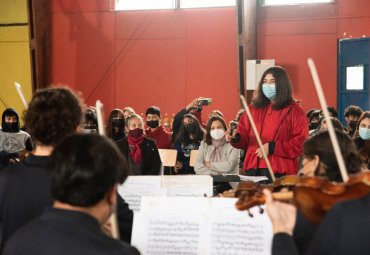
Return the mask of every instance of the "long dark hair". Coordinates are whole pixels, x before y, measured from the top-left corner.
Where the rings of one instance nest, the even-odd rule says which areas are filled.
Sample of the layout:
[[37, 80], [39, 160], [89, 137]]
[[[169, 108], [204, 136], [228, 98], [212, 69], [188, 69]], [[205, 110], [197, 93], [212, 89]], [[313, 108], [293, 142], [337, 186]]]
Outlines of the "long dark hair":
[[[204, 136], [204, 131], [200, 124], [199, 120], [192, 114], [185, 114], [182, 119], [180, 128], [175, 141], [180, 143], [183, 144], [187, 145], [193, 142], [194, 140], [198, 142], [202, 141]], [[196, 126], [194, 134], [194, 139], [192, 139], [191, 140], [190, 135], [185, 128], [184, 122], [182, 121], [186, 118], [188, 118], [192, 119]]]
[[117, 118], [118, 117], [123, 119], [124, 121], [124, 115], [122, 110], [120, 109], [113, 109], [110, 114], [108, 120], [107, 126], [106, 129], [107, 137], [112, 138], [113, 136], [113, 129], [112, 124], [113, 118]]
[[278, 110], [286, 107], [294, 102], [292, 95], [292, 86], [288, 75], [284, 68], [277, 66], [269, 68], [263, 74], [256, 90], [253, 97], [252, 102], [253, 106], [257, 108], [262, 108], [266, 106], [271, 101], [262, 93], [262, 87], [265, 78], [267, 74], [271, 74], [275, 79], [276, 91], [276, 95], [274, 100], [273, 109]]
[[225, 129], [225, 133], [227, 131], [227, 127], [224, 119], [219, 116], [215, 115], [216, 116], [213, 116], [208, 120], [206, 128], [206, 132], [204, 141], [209, 145], [213, 144], [212, 143], [212, 137], [210, 135], [211, 126], [214, 121], [219, 121], [221, 122], [224, 129]]
[[[303, 152], [304, 156], [308, 159], [313, 159], [315, 155], [319, 156], [320, 160], [325, 171], [325, 175], [330, 181], [343, 182], [342, 177], [340, 173], [339, 168], [336, 157], [329, 134], [329, 132], [325, 130], [320, 132], [306, 140], [303, 147]], [[360, 171], [361, 165], [361, 161], [358, 155], [356, 146], [349, 136], [346, 134], [337, 130], [335, 131], [339, 146], [344, 159], [347, 170], [350, 173], [356, 173]], [[314, 175], [322, 175], [317, 170]]]
[[370, 111], [364, 111], [360, 116], [357, 123], [356, 130], [356, 131], [353, 137], [354, 137], [354, 138], [359, 136], [359, 129], [361, 121], [365, 119], [366, 118], [370, 118]]

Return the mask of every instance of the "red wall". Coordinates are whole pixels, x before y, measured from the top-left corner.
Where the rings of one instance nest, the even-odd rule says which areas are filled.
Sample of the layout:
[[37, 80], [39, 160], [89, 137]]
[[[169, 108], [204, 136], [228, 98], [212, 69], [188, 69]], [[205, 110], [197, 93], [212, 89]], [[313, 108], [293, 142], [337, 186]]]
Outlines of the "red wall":
[[222, 8], [189, 10], [118, 12], [110, 11], [110, 0], [52, 0], [52, 84], [66, 84], [82, 93], [88, 105], [95, 104], [96, 99], [101, 99], [107, 112], [116, 107], [132, 106], [140, 114], [150, 105], [157, 105], [170, 116], [183, 108], [196, 97], [200, 96], [213, 98], [214, 104], [204, 108], [206, 115], [210, 110], [218, 109], [223, 112], [228, 120], [232, 119], [239, 108], [237, 73], [236, 19], [235, 8]]
[[259, 35], [258, 52], [259, 58], [264, 59], [274, 58], [277, 64], [286, 68], [290, 75], [293, 85], [295, 98], [302, 100], [302, 105], [305, 110], [314, 107], [320, 107], [306, 61], [308, 57], [314, 58], [317, 67], [327, 100], [328, 104], [337, 107], [337, 39], [352, 37], [370, 36], [370, 0], [336, 0], [335, 3], [327, 4], [315, 4], [309, 5], [261, 7], [259, 10], [259, 25], [258, 29]]

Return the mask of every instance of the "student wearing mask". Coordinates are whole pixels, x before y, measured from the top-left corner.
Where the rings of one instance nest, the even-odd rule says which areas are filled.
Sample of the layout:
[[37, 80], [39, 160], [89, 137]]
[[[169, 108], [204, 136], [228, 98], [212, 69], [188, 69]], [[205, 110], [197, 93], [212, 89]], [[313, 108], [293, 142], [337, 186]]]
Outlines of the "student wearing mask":
[[29, 151], [33, 151], [33, 145], [32, 140], [30, 136], [27, 132], [20, 130], [19, 117], [16, 111], [12, 108], [8, 108], [2, 113], [2, 118], [0, 134], [0, 171], [5, 168], [12, 164], [19, 162], [20, 158], [20, 153], [25, 150]]
[[[205, 138], [201, 143], [197, 155], [194, 167], [196, 174], [218, 175], [223, 174], [239, 174], [239, 167], [240, 153], [239, 149], [236, 149], [227, 142], [225, 136], [227, 129], [224, 119], [216, 115], [211, 117], [207, 124]], [[221, 193], [232, 188], [228, 183], [215, 183], [216, 189], [218, 193]]]
[[204, 131], [200, 124], [198, 120], [194, 115], [190, 114], [186, 114], [183, 118], [180, 128], [175, 141], [174, 147], [177, 151], [177, 159], [175, 167], [175, 174], [195, 174], [194, 168], [189, 165], [191, 152], [193, 150], [198, 150], [201, 142], [204, 138]]
[[366, 170], [370, 169], [370, 111], [366, 111], [361, 114], [361, 115], [358, 120], [356, 131], [353, 138], [356, 145], [359, 151], [360, 158], [362, 159], [363, 169]]
[[202, 98], [195, 98], [192, 102], [188, 104], [185, 108], [178, 112], [174, 117], [172, 128], [173, 132], [172, 137], [173, 144], [174, 143], [180, 130], [184, 116], [187, 114], [191, 114], [197, 118], [199, 123], [200, 123], [201, 127], [205, 127], [202, 122], [202, 106], [199, 106], [199, 100]]
[[158, 150], [155, 141], [151, 139], [146, 137], [144, 133], [144, 124], [142, 118], [136, 114], [131, 114], [126, 120], [126, 130], [128, 134], [125, 138], [116, 142], [120, 150], [126, 157], [128, 159], [129, 165], [133, 175], [158, 175], [160, 171], [161, 166], [161, 162]]
[[360, 107], [352, 105], [350, 105], [345, 109], [344, 113], [346, 124], [347, 124], [346, 131], [350, 137], [353, 137], [355, 133], [359, 117], [360, 117], [363, 111]]
[[115, 109], [111, 111], [111, 112], [108, 119], [108, 124], [106, 129], [107, 133], [107, 137], [111, 138], [113, 141], [117, 141], [123, 139], [125, 136], [125, 120], [123, 111], [119, 109]]
[[133, 255], [139, 254], [138, 250], [125, 243], [113, 239], [102, 232], [101, 227], [109, 218], [116, 205], [117, 195], [117, 185], [126, 179], [128, 170], [127, 163], [114, 144], [105, 138], [94, 134], [75, 134], [67, 138], [55, 147], [49, 161], [48, 172], [51, 178], [51, 190], [53, 201], [53, 207], [45, 210], [42, 215], [29, 224], [18, 230], [6, 244], [4, 255], [16, 254], [21, 255], [35, 254], [39, 255], [86, 254], [112, 254]]
[[170, 149], [172, 148], [172, 144], [171, 139], [172, 133], [168, 132], [163, 126], [161, 122], [161, 113], [159, 107], [155, 106], [150, 106], [146, 111], [146, 123], [148, 127], [148, 129], [146, 129], [146, 133], [147, 137], [152, 139], [155, 140], [158, 149]]
[[[302, 147], [304, 142], [308, 135], [308, 125], [306, 115], [298, 104], [293, 100], [292, 93], [292, 86], [287, 73], [282, 67], [271, 67], [264, 72], [258, 86], [254, 97], [249, 107], [262, 141], [264, 150], [267, 154], [276, 178], [285, 175], [293, 175], [298, 173], [298, 159], [302, 152]], [[234, 136], [227, 135], [227, 140], [236, 148], [246, 150], [244, 165], [245, 174], [251, 176], [267, 176], [270, 183], [271, 179], [265, 160], [263, 159], [261, 150], [258, 145], [247, 115], [243, 113]]]

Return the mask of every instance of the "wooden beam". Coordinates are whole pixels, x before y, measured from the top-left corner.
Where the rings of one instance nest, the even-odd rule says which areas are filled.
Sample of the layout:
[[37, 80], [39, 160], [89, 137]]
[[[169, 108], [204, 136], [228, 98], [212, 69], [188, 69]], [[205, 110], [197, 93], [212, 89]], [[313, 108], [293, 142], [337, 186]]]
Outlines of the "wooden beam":
[[40, 88], [45, 88], [49, 86], [50, 80], [50, 34], [50, 17], [51, 13], [50, 9], [51, 7], [50, 0], [27, 0], [28, 5], [29, 19], [30, 52], [31, 60], [32, 79], [33, 91]]

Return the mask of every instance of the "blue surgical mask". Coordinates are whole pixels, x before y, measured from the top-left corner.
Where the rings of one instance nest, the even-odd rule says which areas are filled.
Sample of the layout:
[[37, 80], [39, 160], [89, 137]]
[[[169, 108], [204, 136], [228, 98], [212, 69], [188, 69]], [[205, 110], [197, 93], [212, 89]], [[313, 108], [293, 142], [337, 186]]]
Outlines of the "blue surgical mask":
[[359, 128], [359, 133], [360, 137], [364, 140], [370, 140], [370, 129], [362, 127]]
[[263, 84], [262, 87], [263, 94], [269, 99], [271, 100], [272, 99], [276, 96], [276, 88], [275, 84]]

